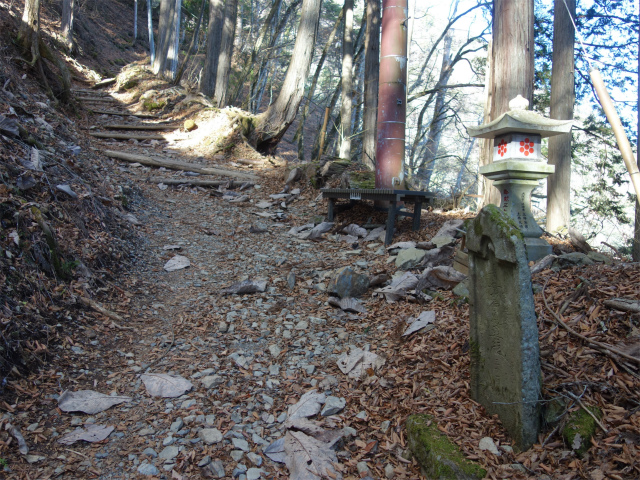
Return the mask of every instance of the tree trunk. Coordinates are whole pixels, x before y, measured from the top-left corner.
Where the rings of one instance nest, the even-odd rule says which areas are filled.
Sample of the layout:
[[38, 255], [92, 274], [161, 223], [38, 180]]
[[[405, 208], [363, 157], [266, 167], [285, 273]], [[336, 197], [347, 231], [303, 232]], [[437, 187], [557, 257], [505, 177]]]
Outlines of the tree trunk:
[[152, 9], [151, 0], [147, 0], [147, 18], [149, 39], [150, 53], [150, 62], [153, 67], [155, 60], [155, 50], [153, 29], [152, 14]]
[[[634, 236], [632, 250], [632, 258], [634, 262], [640, 262], [640, 198], [636, 197], [635, 210], [635, 223]], [[637, 164], [640, 168], [640, 88], [638, 88], [637, 109], [638, 120], [637, 127]], [[639, 36], [638, 49], [638, 85], [640, 85], [640, 38]]]
[[[319, 159], [321, 155], [320, 150], [320, 145], [324, 145], [329, 142], [326, 142], [327, 132], [327, 125], [325, 125], [319, 129], [314, 141], [311, 158], [314, 159]], [[337, 103], [341, 90], [341, 84], [340, 80], [337, 84], [327, 107], [329, 113], [327, 114], [330, 116], [334, 109]], [[330, 123], [327, 116], [327, 124]], [[322, 153], [326, 150], [322, 149]], [[325, 111], [325, 115], [327, 115], [326, 110]]]
[[340, 142], [339, 157], [345, 159], [351, 159], [351, 122], [353, 98], [352, 99], [353, 81], [353, 0], [345, 0], [344, 4], [345, 18], [344, 24], [343, 45], [342, 78], [342, 103], [341, 110], [342, 128], [340, 134]]
[[74, 0], [63, 0], [63, 5], [61, 23], [61, 30], [62, 36], [66, 42], [66, 46], [69, 51], [73, 51], [75, 47], [73, 38], [74, 10]]
[[228, 96], [228, 83], [234, 44], [238, 5], [238, 0], [230, 0], [226, 3], [220, 50], [220, 57], [218, 63], [215, 92], [215, 103], [217, 103], [218, 107], [223, 108], [226, 104]]
[[176, 0], [173, 15], [173, 31], [168, 53], [169, 71], [166, 76], [172, 79], [176, 77], [179, 57], [180, 34], [181, 22], [182, 0]]
[[534, 0], [522, 0], [515, 2], [508, 0], [494, 0], [493, 7], [493, 52], [494, 90], [491, 119], [495, 119], [500, 115], [509, 110], [508, 102], [520, 94], [533, 105], [534, 51]]
[[137, 39], [138, 35], [138, 0], [134, 0], [134, 44]]
[[170, 30], [169, 26], [171, 22], [174, 0], [161, 0], [158, 22], [158, 33], [156, 53], [154, 57], [153, 66], [153, 73], [157, 75], [164, 67], [166, 60], [166, 45]]
[[177, 67], [181, 6], [182, 0], [161, 0], [160, 15], [158, 27], [158, 46], [153, 65], [153, 70], [154, 74], [172, 79], [175, 78]]
[[[433, 115], [428, 130], [424, 156], [417, 173], [417, 178], [422, 190], [428, 190], [431, 177], [433, 173], [443, 128], [445, 109], [445, 89], [442, 88], [437, 91]], [[437, 86], [443, 87], [447, 84], [452, 72], [451, 65], [451, 46], [453, 35], [453, 31], [449, 30], [444, 40], [444, 48], [441, 69]]]
[[282, 87], [277, 99], [258, 119], [256, 128], [252, 135], [259, 152], [271, 154], [275, 151], [278, 143], [295, 118], [300, 103], [304, 94], [304, 85], [309, 73], [317, 35], [322, 0], [304, 0], [302, 5], [300, 23], [292, 56]]
[[324, 47], [319, 60], [307, 94], [307, 99], [303, 109], [298, 128], [294, 136], [294, 141], [297, 141], [298, 147], [298, 157], [301, 161], [304, 160], [304, 127], [309, 111], [312, 99], [315, 93], [316, 86], [326, 58], [329, 48], [333, 47], [333, 43], [339, 26], [343, 18], [345, 9], [343, 8], [338, 17]]
[[404, 183], [404, 171], [406, 112], [406, 88], [407, 72], [406, 68], [407, 48], [407, 0], [383, 0], [381, 38], [378, 117], [378, 122], [376, 158], [376, 188], [383, 189], [401, 187]]
[[200, 91], [204, 94], [212, 98], [214, 97], [217, 80], [218, 65], [220, 57], [220, 46], [224, 21], [224, 4], [223, 0], [210, 0], [209, 15], [209, 22], [207, 34], [206, 57], [200, 87]]
[[[554, 0], [554, 22], [550, 117], [553, 119], [572, 120], [575, 98], [574, 55], [575, 32], [571, 18], [575, 16], [576, 0]], [[549, 164], [555, 165], [555, 173], [550, 176], [547, 181], [547, 210], [546, 229], [551, 233], [570, 225], [570, 188], [571, 166], [571, 133], [561, 135], [549, 138], [548, 151]], [[567, 6], [571, 13], [567, 12]]]
[[40, 0], [25, 0], [25, 5], [18, 35], [18, 43], [23, 53], [31, 52], [33, 57], [32, 62], [39, 60], [39, 53], [38, 46], [40, 23]]
[[379, 74], [380, 10], [380, 0], [366, 0], [366, 14], [367, 18], [365, 44], [365, 68], [364, 77], [365, 81], [364, 96], [363, 119], [362, 156], [362, 162], [369, 170], [374, 170], [376, 163], [376, 132], [378, 100]]
[[[516, 2], [509, 0], [493, 0], [493, 57], [492, 61], [493, 75], [493, 90], [491, 112], [491, 121], [509, 110], [508, 103], [518, 95], [522, 95], [532, 106], [533, 102], [534, 57], [534, 0], [520, 0]], [[484, 201], [485, 205], [489, 203], [500, 205], [500, 192], [495, 188], [486, 188]]]

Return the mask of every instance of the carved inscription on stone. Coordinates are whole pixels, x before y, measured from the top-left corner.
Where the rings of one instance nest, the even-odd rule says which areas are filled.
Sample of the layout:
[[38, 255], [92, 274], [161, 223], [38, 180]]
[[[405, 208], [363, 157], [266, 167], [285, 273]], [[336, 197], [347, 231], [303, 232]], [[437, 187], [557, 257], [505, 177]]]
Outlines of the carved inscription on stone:
[[467, 247], [469, 251], [470, 284], [470, 316], [471, 396], [483, 405], [489, 413], [498, 415], [517, 446], [523, 449], [529, 448], [537, 439], [539, 423], [538, 402], [540, 388], [540, 370], [537, 328], [529, 268], [522, 234], [513, 218], [494, 206], [488, 206], [472, 221], [467, 230]]

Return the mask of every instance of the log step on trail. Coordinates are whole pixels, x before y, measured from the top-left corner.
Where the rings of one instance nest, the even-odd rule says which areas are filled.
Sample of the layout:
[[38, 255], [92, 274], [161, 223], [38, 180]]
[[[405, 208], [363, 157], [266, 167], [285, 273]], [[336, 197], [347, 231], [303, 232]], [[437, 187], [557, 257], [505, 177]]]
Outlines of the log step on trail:
[[[169, 179], [158, 177], [147, 178], [148, 183], [156, 184], [175, 185], [184, 185], [204, 187], [218, 187], [224, 185], [228, 185], [228, 188], [236, 188], [247, 184], [247, 182], [239, 181], [215, 180], [186, 179], [174, 178]], [[253, 184], [249, 182], [248, 186], [252, 186]]]
[[116, 103], [119, 101], [111, 97], [76, 97], [77, 100], [82, 101], [94, 103]]
[[91, 87], [92, 89], [96, 89], [104, 87], [116, 83], [116, 78], [108, 78], [98, 82]]
[[134, 124], [130, 125], [124, 124], [108, 124], [106, 125], [101, 125], [102, 128], [114, 130], [175, 130], [180, 128], [180, 125], [170, 124]]
[[166, 140], [166, 138], [161, 135], [153, 135], [131, 134], [109, 133], [89, 133], [89, 135], [98, 138], [112, 139], [127, 140], [131, 139], [140, 140]]
[[103, 153], [109, 157], [118, 159], [133, 163], [138, 163], [149, 166], [162, 167], [173, 170], [188, 171], [209, 175], [217, 175], [250, 180], [257, 181], [258, 177], [252, 174], [195, 164], [169, 159], [160, 159], [142, 155], [125, 153], [116, 151], [107, 150]]
[[100, 110], [90, 109], [90, 111], [96, 114], [114, 115], [119, 116], [132, 116], [140, 118], [160, 118], [160, 116], [152, 114], [144, 114], [128, 112], [106, 111]]

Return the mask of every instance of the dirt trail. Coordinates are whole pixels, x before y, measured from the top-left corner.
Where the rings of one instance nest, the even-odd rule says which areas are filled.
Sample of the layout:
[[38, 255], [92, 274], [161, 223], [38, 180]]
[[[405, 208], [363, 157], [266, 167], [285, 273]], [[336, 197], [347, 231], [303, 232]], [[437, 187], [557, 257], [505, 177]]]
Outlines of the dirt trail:
[[[266, 219], [255, 214], [267, 211], [254, 206], [283, 184], [282, 170], [269, 172], [248, 194], [249, 201], [235, 204], [202, 188], [163, 188], [143, 180], [159, 170], [115, 162], [111, 181], [130, 186], [124, 194], [129, 196], [130, 220], [140, 239], [131, 268], [123, 270], [109, 297], [99, 299], [107, 309], [125, 318], [125, 322], [116, 322], [87, 308], [86, 325], [64, 348], [70, 367], [57, 374], [57, 389], [48, 381], [43, 386], [49, 393], [38, 418], [30, 418], [26, 434], [40, 434], [47, 444], [31, 452], [35, 461], [28, 470], [41, 478], [136, 478], [147, 474], [161, 478], [197, 478], [209, 475], [215, 478], [272, 478], [288, 474], [285, 466], [269, 460], [261, 450], [283, 435], [287, 409], [311, 388], [318, 388], [347, 405], [334, 416], [322, 419], [334, 428], [346, 428], [345, 447], [337, 453], [345, 473], [356, 466], [356, 444], [369, 443], [368, 433], [359, 434], [368, 415], [350, 394], [350, 383], [337, 367], [336, 360], [350, 345], [373, 351], [387, 347], [388, 341], [379, 339], [385, 324], [393, 324], [392, 319], [377, 319], [371, 314], [348, 314], [326, 305], [327, 273], [348, 264], [363, 272], [373, 271], [387, 261], [379, 241], [355, 250], [341, 243], [301, 241], [287, 234], [291, 226], [306, 222], [326, 207], [316, 201], [317, 192], [303, 185], [300, 198], [285, 209], [273, 207], [279, 218]], [[132, 397], [131, 401], [94, 415], [61, 412], [56, 406], [57, 393], [67, 389], [75, 391], [84, 389]], [[140, 373], [168, 373], [189, 379], [195, 388], [178, 398], [150, 397], [140, 379]], [[58, 445], [56, 439], [79, 426], [95, 424], [117, 427], [107, 440], [93, 444]], [[417, 472], [398, 460], [395, 447], [373, 465], [371, 473], [375, 478], [398, 467], [396, 478], [415, 477]], [[221, 289], [244, 279], [265, 279], [268, 287], [264, 293], [222, 296]], [[167, 273], [162, 266], [176, 254], [190, 259], [191, 267]], [[94, 138], [94, 150], [109, 148], [140, 152], [129, 143], [102, 143]], [[225, 438], [204, 438], [201, 431], [215, 429]], [[159, 150], [164, 146], [156, 141], [142, 151]], [[384, 434], [392, 421], [398, 425], [399, 419], [387, 418]], [[370, 470], [364, 462], [357, 467], [363, 472]], [[173, 178], [175, 171], [163, 175]], [[104, 116], [99, 120], [114, 123]]]

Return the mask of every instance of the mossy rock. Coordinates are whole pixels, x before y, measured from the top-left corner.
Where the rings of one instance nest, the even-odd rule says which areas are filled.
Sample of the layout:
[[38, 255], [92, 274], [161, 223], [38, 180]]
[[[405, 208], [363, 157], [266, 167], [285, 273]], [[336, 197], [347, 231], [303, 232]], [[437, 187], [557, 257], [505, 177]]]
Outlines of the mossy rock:
[[327, 178], [336, 177], [341, 175], [350, 167], [352, 163], [347, 160], [333, 160], [325, 163], [322, 167], [319, 172], [321, 176]]
[[185, 121], [183, 126], [185, 131], [189, 132], [197, 128], [197, 124], [193, 120], [189, 119]]
[[562, 398], [558, 397], [559, 398], [554, 398], [548, 401], [543, 404], [543, 419], [545, 426], [553, 428], [560, 422], [567, 407], [566, 401]]
[[[482, 211], [486, 211], [491, 221], [508, 237], [514, 236], [521, 240], [524, 240], [524, 236], [513, 219], [506, 214], [495, 205], [490, 204], [485, 206]], [[473, 226], [475, 235], [480, 238], [483, 234], [481, 222], [474, 222]]]
[[[130, 90], [138, 86], [141, 80], [145, 78], [148, 74], [145, 67], [133, 64], [131, 65], [124, 66], [116, 78], [116, 91]], [[127, 62], [118, 59], [113, 63], [123, 65]]]
[[148, 111], [160, 110], [164, 108], [167, 104], [166, 100], [158, 101], [148, 100], [144, 100], [143, 105], [144, 109]]
[[[566, 443], [575, 451], [578, 456], [583, 457], [591, 445], [591, 438], [596, 434], [597, 424], [593, 417], [583, 409], [580, 409], [571, 413], [562, 432], [563, 437]], [[590, 407], [590, 411], [599, 419], [602, 418], [602, 411], [596, 407]]]
[[375, 189], [375, 171], [358, 171], [356, 172], [349, 172], [349, 180], [350, 188], [359, 189]]
[[458, 447], [439, 431], [431, 415], [411, 415], [407, 420], [406, 425], [409, 449], [419, 463], [422, 473], [426, 478], [442, 480], [454, 479], [461, 480], [471, 480], [480, 479], [486, 477], [486, 471], [477, 464], [466, 459]]
[[127, 90], [134, 88], [139, 85], [139, 79], [133, 78], [126, 81], [126, 82], [122, 84], [122, 89]]

